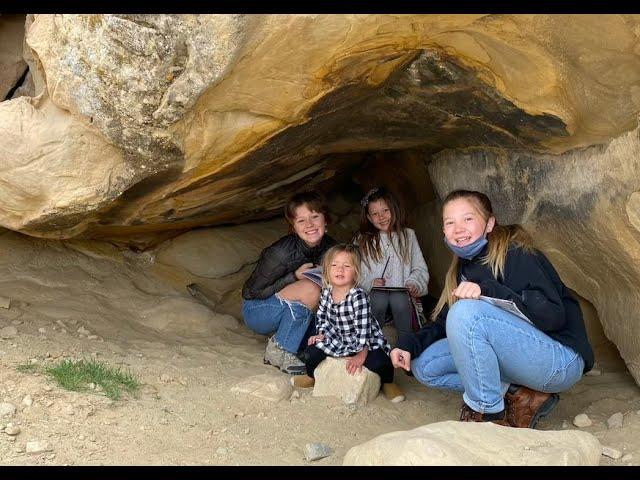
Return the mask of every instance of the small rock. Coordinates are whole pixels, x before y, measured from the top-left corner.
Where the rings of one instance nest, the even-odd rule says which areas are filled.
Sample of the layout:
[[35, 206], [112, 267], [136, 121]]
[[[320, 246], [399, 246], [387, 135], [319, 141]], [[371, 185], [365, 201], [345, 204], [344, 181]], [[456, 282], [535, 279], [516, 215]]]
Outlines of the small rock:
[[165, 418], [163, 418], [159, 420], [159, 424], [162, 425], [167, 425], [169, 423], [167, 419]]
[[23, 322], [22, 320], [16, 319], [11, 321], [12, 325], [13, 325], [17, 326], [22, 324]]
[[45, 405], [46, 407], [50, 407], [55, 403], [51, 400], [49, 400], [45, 402]]
[[18, 435], [21, 431], [19, 427], [17, 426], [9, 425], [11, 426], [7, 426], [4, 431], [7, 435], [14, 436]]
[[248, 435], [250, 433], [250, 429], [248, 428], [247, 428], [242, 432], [246, 435]]
[[597, 368], [593, 368], [593, 369], [586, 373], [585, 375], [588, 376], [598, 376], [602, 375], [602, 371], [601, 370]]
[[622, 429], [624, 416], [621, 412], [617, 412], [607, 419], [607, 425], [609, 429], [620, 428]]
[[87, 338], [89, 340], [97, 340], [99, 337], [96, 335], [88, 335]]
[[17, 334], [18, 332], [16, 327], [14, 326], [8, 326], [1, 329], [0, 330], [0, 338], [5, 339], [9, 339], [14, 338]]
[[219, 455], [223, 456], [227, 455], [228, 451], [227, 449], [223, 447], [219, 447], [216, 451], [216, 454]]
[[26, 443], [26, 453], [40, 453], [53, 450], [46, 441], [31, 441]]
[[88, 388], [93, 389], [97, 388], [96, 387], [96, 384], [92, 382], [88, 384]]
[[16, 406], [10, 403], [2, 402], [4, 403], [0, 403], [0, 417], [5, 416], [11, 416], [15, 414], [16, 410]]
[[296, 390], [294, 390], [291, 396], [292, 399], [296, 399], [300, 397], [300, 395], [298, 391]]
[[38, 363], [38, 359], [37, 358], [33, 358], [29, 360], [30, 364], [34, 365]]
[[633, 454], [629, 453], [630, 454], [624, 454], [626, 455], [622, 456], [621, 461], [625, 462], [629, 462], [633, 460]]
[[83, 441], [85, 440], [85, 436], [83, 434], [79, 434], [81, 435], [78, 435], [78, 440]]
[[573, 423], [576, 426], [580, 428], [588, 427], [592, 425], [592, 421], [591, 420], [586, 414], [583, 413], [578, 415], [574, 418]]
[[90, 335], [91, 333], [90, 331], [86, 329], [82, 326], [81, 327], [77, 329], [77, 333], [81, 334], [82, 335]]
[[[16, 453], [23, 453], [24, 451], [21, 447], [17, 447], [15, 450]], [[14, 438], [16, 437], [12, 437], [10, 438]]]
[[10, 436], [6, 439], [10, 442], [15, 442], [16, 440], [16, 436]]
[[621, 452], [617, 450], [607, 446], [603, 446], [602, 449], [602, 455], [606, 456], [613, 459], [618, 459], [622, 456]]
[[43, 388], [44, 390], [48, 392], [52, 391], [52, 387], [49, 385], [45, 385]]
[[309, 443], [305, 445], [305, 458], [309, 461], [313, 461], [321, 459], [329, 456], [334, 452], [327, 444], [321, 443], [315, 442], [317, 443]]
[[96, 437], [92, 436], [90, 438], [89, 436], [89, 441], [93, 443], [94, 442], [96, 442]]
[[565, 429], [567, 429], [569, 426], [567, 421], [565, 420], [563, 420], [562, 427], [560, 428]]
[[50, 454], [45, 457], [50, 460], [53, 460], [56, 456], [55, 452]]
[[33, 404], [33, 400], [31, 396], [29, 395], [27, 395], [23, 398], [22, 403], [22, 404], [29, 407]]
[[38, 332], [42, 334], [45, 334], [46, 332], [46, 328], [42, 327], [38, 329]]

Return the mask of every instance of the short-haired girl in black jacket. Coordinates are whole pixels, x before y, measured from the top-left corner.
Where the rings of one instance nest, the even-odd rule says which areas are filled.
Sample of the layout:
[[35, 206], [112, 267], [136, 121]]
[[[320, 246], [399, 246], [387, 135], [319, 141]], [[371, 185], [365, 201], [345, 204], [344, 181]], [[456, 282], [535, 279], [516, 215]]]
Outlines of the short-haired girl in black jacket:
[[264, 356], [264, 363], [272, 365], [289, 374], [300, 375], [306, 373], [305, 365], [297, 356], [299, 350], [306, 345], [305, 337], [315, 326], [313, 313], [317, 307], [321, 288], [301, 275], [307, 270], [320, 263], [325, 252], [337, 242], [325, 234], [329, 215], [324, 197], [316, 192], [303, 192], [294, 195], [285, 207], [285, 217], [290, 227], [290, 233], [263, 250], [255, 268], [243, 287], [243, 317], [246, 325], [255, 332], [264, 335], [274, 333], [269, 339]]
[[[464, 401], [460, 421], [491, 421], [505, 425], [534, 428], [538, 420], [554, 408], [559, 398], [557, 394], [570, 388], [594, 365], [593, 352], [588, 340], [579, 305], [562, 282], [553, 266], [543, 254], [533, 248], [530, 236], [519, 225], [503, 226], [497, 224], [489, 199], [481, 192], [458, 190], [447, 195], [443, 204], [443, 227], [446, 243], [455, 254], [447, 274], [443, 291], [432, 317], [435, 321], [416, 333], [403, 336], [390, 355], [395, 366], [410, 370], [420, 382], [428, 386], [462, 392]], [[485, 301], [481, 296], [510, 300], [525, 315], [525, 319]]]

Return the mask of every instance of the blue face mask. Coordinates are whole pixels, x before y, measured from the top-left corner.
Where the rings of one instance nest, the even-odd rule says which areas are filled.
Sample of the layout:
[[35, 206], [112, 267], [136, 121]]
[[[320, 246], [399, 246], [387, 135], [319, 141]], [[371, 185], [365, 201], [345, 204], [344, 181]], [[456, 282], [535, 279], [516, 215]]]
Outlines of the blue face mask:
[[477, 254], [481, 252], [488, 242], [485, 234], [484, 234], [475, 241], [468, 245], [461, 247], [451, 244], [446, 238], [444, 239], [447, 246], [459, 257], [464, 259], [469, 260], [473, 259]]

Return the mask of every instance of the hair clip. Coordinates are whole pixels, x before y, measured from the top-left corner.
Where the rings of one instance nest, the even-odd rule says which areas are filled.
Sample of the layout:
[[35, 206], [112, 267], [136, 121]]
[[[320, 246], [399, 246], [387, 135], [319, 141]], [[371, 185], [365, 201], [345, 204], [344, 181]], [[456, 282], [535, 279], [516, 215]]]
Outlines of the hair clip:
[[367, 207], [370, 198], [373, 194], [377, 193], [379, 189], [378, 187], [373, 187], [375, 188], [370, 189], [367, 193], [362, 199], [360, 203], [362, 207]]

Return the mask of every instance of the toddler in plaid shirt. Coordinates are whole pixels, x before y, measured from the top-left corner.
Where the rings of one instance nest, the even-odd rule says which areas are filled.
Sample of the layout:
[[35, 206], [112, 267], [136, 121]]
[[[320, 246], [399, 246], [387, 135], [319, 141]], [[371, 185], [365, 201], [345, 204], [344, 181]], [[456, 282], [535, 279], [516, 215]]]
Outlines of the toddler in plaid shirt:
[[317, 312], [317, 334], [310, 337], [304, 353], [307, 375], [292, 377], [293, 385], [310, 388], [315, 383], [314, 376], [315, 369], [327, 356], [338, 357], [347, 357], [346, 370], [351, 375], [361, 372], [363, 366], [380, 376], [384, 393], [394, 403], [405, 399], [393, 381], [394, 368], [389, 357], [390, 345], [384, 336], [378, 322], [372, 314], [368, 295], [362, 288], [356, 287], [360, 270], [360, 255], [357, 246], [349, 244], [339, 244], [326, 251], [323, 262], [323, 280], [324, 284]]

